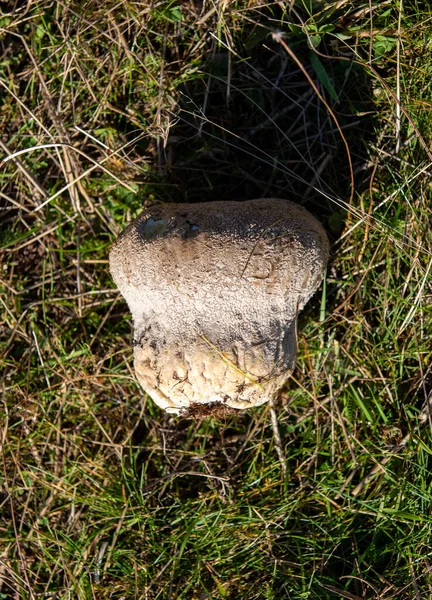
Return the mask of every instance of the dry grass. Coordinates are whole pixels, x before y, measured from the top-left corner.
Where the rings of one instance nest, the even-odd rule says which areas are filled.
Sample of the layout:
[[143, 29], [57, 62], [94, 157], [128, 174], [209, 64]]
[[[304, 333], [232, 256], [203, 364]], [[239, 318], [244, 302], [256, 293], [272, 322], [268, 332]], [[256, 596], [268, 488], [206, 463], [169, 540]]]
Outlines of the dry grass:
[[[430, 414], [432, 371], [432, 267], [430, 33], [432, 14], [429, 4], [413, 0], [373, 2], [308, 3], [256, 2], [18, 2], [0, 17], [0, 148], [4, 161], [0, 175], [1, 249], [0, 343], [1, 361], [0, 598], [349, 598], [353, 599], [430, 598], [432, 584], [430, 570], [432, 424]], [[106, 253], [115, 237], [146, 204], [163, 201], [243, 199], [261, 196], [287, 197], [303, 204], [319, 218], [332, 238], [332, 257], [325, 286], [299, 318], [299, 364], [278, 406], [196, 422], [164, 416], [141, 391], [132, 372], [131, 326], [128, 312], [109, 276]]]

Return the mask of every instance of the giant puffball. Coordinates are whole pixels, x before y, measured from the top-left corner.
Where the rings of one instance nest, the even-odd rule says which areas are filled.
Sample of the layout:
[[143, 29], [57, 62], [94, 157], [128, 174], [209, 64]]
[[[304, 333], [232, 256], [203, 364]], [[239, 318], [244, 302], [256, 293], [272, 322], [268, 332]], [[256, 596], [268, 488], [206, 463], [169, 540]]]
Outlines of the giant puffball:
[[151, 398], [166, 411], [179, 414], [191, 411], [207, 413], [216, 408], [246, 409], [260, 405], [275, 397], [294, 369], [296, 356], [296, 324], [298, 314], [319, 286], [328, 260], [329, 247], [326, 233], [316, 219], [304, 208], [287, 200], [267, 198], [241, 202], [225, 201], [185, 204], [163, 204], [144, 211], [119, 237], [110, 253], [111, 273], [133, 316], [134, 330], [134, 361], [137, 378]]

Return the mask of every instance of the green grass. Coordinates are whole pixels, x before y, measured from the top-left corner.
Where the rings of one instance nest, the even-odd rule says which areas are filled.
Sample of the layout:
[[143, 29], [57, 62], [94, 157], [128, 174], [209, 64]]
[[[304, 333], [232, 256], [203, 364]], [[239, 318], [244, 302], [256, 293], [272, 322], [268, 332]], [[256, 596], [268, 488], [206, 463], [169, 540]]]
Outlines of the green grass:
[[[280, 599], [426, 599], [431, 597], [432, 459], [432, 265], [431, 142], [432, 9], [427, 2], [390, 0], [371, 3], [296, 1], [291, 13], [285, 3], [233, 1], [224, 3], [136, 2], [17, 2], [13, 11], [0, 17], [0, 155], [29, 150], [2, 164], [0, 175], [0, 351], [1, 355], [0, 598], [114, 599], [211, 598]], [[107, 260], [109, 245], [144, 206], [156, 202], [255, 198], [278, 195], [304, 204], [323, 224], [331, 237], [332, 253], [325, 285], [299, 317], [298, 366], [276, 409], [280, 447], [267, 406], [220, 420], [187, 421], [165, 415], [144, 394], [133, 376], [131, 318], [110, 277]], [[336, 118], [349, 149], [356, 188], [352, 189], [347, 150], [329, 107]], [[280, 36], [303, 65], [299, 69], [280, 41]], [[328, 106], [318, 98], [306, 75], [311, 78]]]

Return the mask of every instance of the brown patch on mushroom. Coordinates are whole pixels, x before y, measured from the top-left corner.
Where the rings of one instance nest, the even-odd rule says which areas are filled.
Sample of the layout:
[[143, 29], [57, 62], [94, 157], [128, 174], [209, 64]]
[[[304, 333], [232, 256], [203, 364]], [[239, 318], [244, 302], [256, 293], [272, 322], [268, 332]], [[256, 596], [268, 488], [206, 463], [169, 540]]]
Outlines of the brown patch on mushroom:
[[193, 420], [200, 421], [208, 417], [212, 417], [221, 420], [233, 415], [237, 413], [237, 410], [226, 405], [221, 402], [216, 402], [209, 404], [192, 404], [189, 408], [184, 410], [181, 414], [182, 417]]
[[127, 301], [134, 320], [135, 369], [140, 382], [157, 404], [169, 412], [194, 414], [217, 413], [222, 407], [241, 409], [259, 406], [275, 396], [293, 371], [296, 354], [296, 316], [320, 284], [328, 258], [328, 239], [319, 222], [303, 208], [288, 201], [277, 199], [260, 199], [244, 202], [222, 202], [187, 204], [168, 204], [156, 207], [140, 215], [120, 236], [110, 253], [110, 265], [113, 278]]

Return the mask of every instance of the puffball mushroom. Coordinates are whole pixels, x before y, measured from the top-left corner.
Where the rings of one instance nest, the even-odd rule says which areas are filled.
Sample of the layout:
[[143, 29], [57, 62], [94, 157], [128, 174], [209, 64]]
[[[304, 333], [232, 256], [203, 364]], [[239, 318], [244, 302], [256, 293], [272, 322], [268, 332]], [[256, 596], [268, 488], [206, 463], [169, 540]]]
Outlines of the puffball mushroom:
[[163, 204], [144, 211], [120, 236], [110, 252], [110, 267], [113, 278], [131, 311], [134, 325], [134, 362], [137, 378], [150, 397], [167, 412], [179, 414], [191, 411], [205, 414], [222, 407], [245, 409], [260, 405], [275, 397], [293, 371], [296, 357], [296, 323], [298, 314], [319, 286], [328, 260], [329, 247], [326, 233], [316, 219], [302, 207], [283, 199], [257, 199], [243, 202], [223, 201], [188, 204]]

